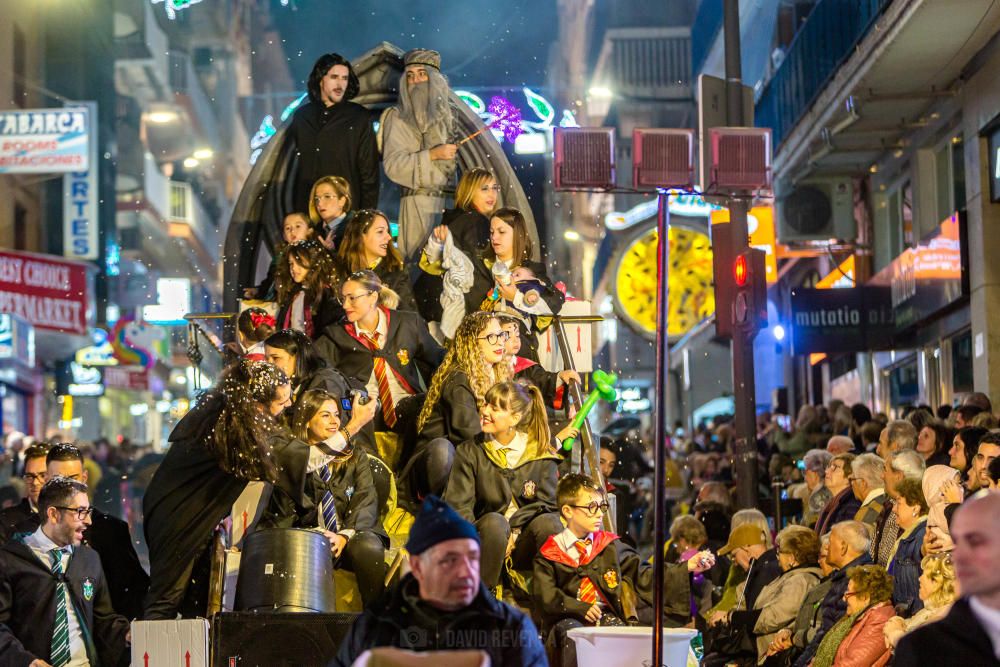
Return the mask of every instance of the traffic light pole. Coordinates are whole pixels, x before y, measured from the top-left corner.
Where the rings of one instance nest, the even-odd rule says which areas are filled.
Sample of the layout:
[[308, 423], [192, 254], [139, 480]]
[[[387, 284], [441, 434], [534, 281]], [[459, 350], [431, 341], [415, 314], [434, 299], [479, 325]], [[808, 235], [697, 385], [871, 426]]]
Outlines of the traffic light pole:
[[653, 629], [653, 665], [660, 667], [663, 663], [663, 645], [664, 571], [664, 545], [666, 541], [667, 521], [665, 504], [666, 462], [666, 443], [668, 435], [668, 392], [670, 377], [668, 334], [669, 221], [668, 192], [660, 188], [658, 192], [657, 229], [658, 238], [656, 319], [657, 323], [656, 358], [654, 442], [653, 531], [654, 542], [653, 561], [654, 570], [653, 609], [659, 612], [654, 614]]
[[[732, 351], [735, 416], [734, 421], [733, 466], [737, 489], [737, 501], [740, 508], [756, 508], [758, 503], [758, 476], [756, 434], [756, 416], [753, 343], [756, 327], [749, 329], [734, 325], [732, 335]], [[739, 0], [724, 0], [724, 30], [727, 119], [728, 126], [745, 126], [741, 72], [741, 51], [739, 25]], [[733, 257], [743, 252], [749, 247], [748, 222], [748, 198], [730, 197], [728, 204]], [[725, 310], [716, 316], [731, 317], [731, 304], [720, 304]], [[763, 280], [764, 276], [753, 275], [752, 280]]]

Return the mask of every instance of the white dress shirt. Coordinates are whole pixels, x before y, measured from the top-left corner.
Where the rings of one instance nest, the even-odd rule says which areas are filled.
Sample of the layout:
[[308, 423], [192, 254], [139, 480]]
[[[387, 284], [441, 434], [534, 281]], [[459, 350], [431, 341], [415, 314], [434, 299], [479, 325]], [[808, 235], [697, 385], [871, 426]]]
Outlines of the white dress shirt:
[[566, 553], [579, 563], [580, 563], [579, 553], [575, 545], [577, 541], [582, 539], [592, 541], [587, 546], [587, 555], [589, 556], [593, 549], [593, 533], [590, 533], [586, 536], [582, 538], [577, 537], [568, 527], [554, 538], [558, 546]]
[[973, 596], [969, 598], [970, 609], [973, 613], [989, 637], [992, 644], [995, 656], [1000, 660], [1000, 610], [983, 604], [977, 597]]
[[[89, 667], [90, 663], [87, 655], [80, 624], [69, 591], [69, 584], [67, 583], [65, 590], [70, 653], [71, 657], [67, 667]], [[68, 568], [72, 552], [72, 546], [61, 547], [53, 542], [40, 527], [25, 539], [25, 543], [39, 559], [47, 570], [52, 571], [52, 562], [48, 553], [53, 549], [62, 548], [62, 570], [64, 574]]]
[[[378, 321], [373, 331], [363, 329], [357, 321], [355, 325], [358, 336], [362, 338], [371, 337], [374, 341], [376, 332], [379, 336], [377, 345], [381, 348], [386, 343], [388, 331], [388, 323], [382, 312], [378, 310]], [[396, 377], [394, 372], [387, 362], [386, 373], [388, 385], [394, 406], [398, 406], [401, 400], [410, 396]], [[373, 370], [365, 388], [371, 398], [379, 398], [377, 377], [375, 373], [373, 364]]]

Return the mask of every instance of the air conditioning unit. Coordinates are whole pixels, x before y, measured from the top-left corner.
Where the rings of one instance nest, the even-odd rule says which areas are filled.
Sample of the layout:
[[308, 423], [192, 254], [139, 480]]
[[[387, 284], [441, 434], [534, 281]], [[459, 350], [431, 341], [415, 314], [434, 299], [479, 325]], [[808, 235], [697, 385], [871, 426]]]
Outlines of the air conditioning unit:
[[694, 131], [689, 129], [633, 129], [633, 188], [648, 188], [667, 187], [689, 189], [694, 186], [695, 150]]
[[556, 190], [607, 190], [615, 187], [615, 159], [614, 140], [615, 128], [603, 127], [601, 128], [554, 128], [553, 134], [554, 148], [554, 186]]
[[854, 217], [854, 193], [851, 178], [814, 178], [799, 182], [786, 191], [779, 190], [776, 194], [778, 219], [777, 240], [785, 245], [799, 242], [855, 239], [858, 234]]
[[771, 187], [772, 176], [771, 163], [771, 132], [769, 128], [718, 127], [709, 129], [708, 136], [711, 145], [710, 154], [711, 162], [708, 170], [709, 182], [703, 184], [705, 193], [719, 195], [769, 191]]

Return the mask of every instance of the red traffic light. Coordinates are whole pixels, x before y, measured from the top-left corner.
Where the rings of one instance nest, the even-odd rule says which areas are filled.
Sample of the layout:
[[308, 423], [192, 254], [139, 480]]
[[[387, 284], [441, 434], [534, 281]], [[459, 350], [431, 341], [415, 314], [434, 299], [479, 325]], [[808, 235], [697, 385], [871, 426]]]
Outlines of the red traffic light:
[[734, 279], [736, 286], [742, 287], [746, 285], [749, 277], [749, 270], [747, 258], [745, 254], [741, 254], [736, 257], [734, 265]]

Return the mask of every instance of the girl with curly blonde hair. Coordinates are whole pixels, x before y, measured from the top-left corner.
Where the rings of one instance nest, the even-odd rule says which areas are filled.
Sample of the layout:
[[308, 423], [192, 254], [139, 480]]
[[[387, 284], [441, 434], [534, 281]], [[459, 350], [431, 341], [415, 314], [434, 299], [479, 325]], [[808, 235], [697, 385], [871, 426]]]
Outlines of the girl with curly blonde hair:
[[494, 384], [512, 379], [512, 370], [505, 357], [504, 346], [506, 335], [497, 319], [492, 313], [480, 311], [466, 315], [456, 331], [455, 337], [441, 365], [433, 377], [426, 399], [417, 421], [417, 446], [403, 473], [410, 476], [410, 488], [419, 497], [429, 492], [441, 495], [447, 482], [454, 457], [455, 445], [471, 439], [482, 432], [479, 412], [487, 392]]

